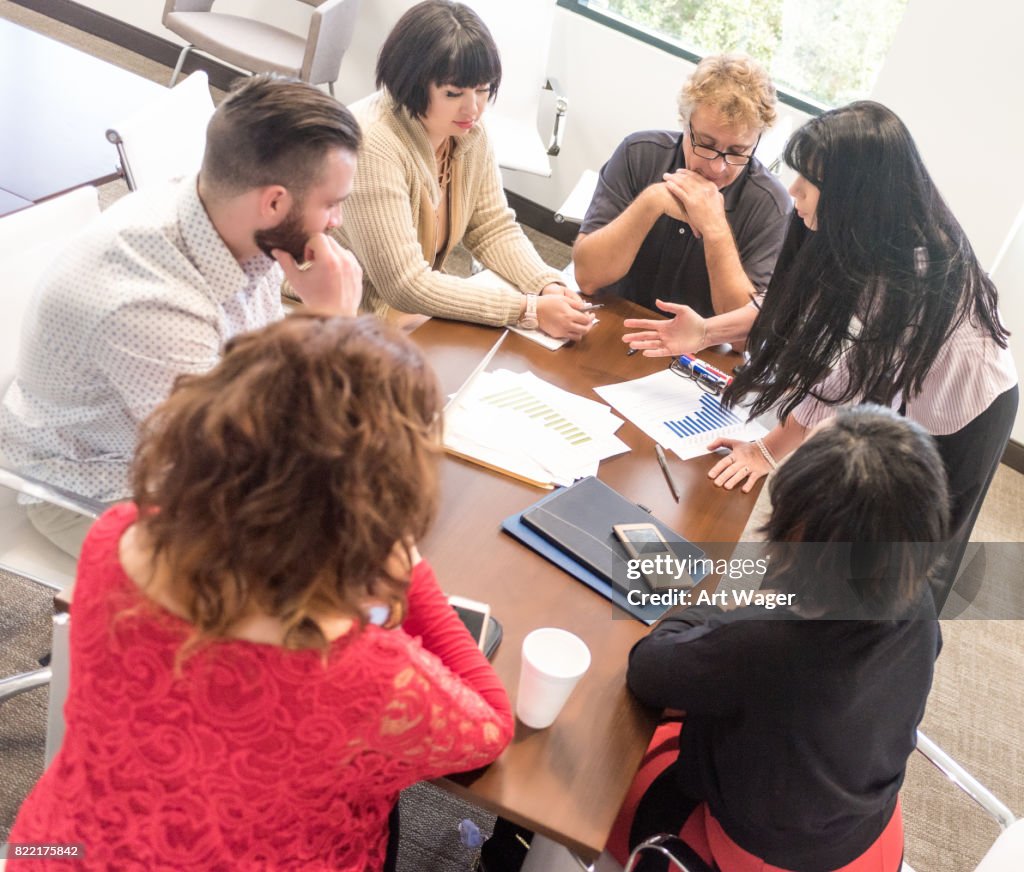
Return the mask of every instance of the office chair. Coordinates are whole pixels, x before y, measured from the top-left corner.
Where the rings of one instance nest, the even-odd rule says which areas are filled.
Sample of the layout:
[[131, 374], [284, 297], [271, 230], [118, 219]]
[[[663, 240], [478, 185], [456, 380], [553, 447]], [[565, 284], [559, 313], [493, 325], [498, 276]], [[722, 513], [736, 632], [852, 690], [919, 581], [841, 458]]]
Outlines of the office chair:
[[[956, 787], [963, 792], [993, 818], [1000, 828], [1000, 834], [977, 866], [974, 872], [1018, 872], [1024, 868], [1024, 818], [1017, 819], [1012, 811], [946, 752], [922, 732], [918, 731], [916, 749], [940, 771]], [[908, 863], [904, 862], [902, 872], [915, 872]]]
[[[691, 851], [677, 836], [662, 834], [650, 838], [640, 843], [630, 854], [623, 872], [632, 872], [645, 856], [660, 856], [668, 860], [669, 868], [683, 872], [697, 872], [696, 868], [685, 864], [680, 856]], [[707, 869], [702, 863], [701, 869]]]
[[[546, 74], [556, 0], [520, 0], [514, 3], [503, 0], [469, 0], [468, 4], [478, 13], [489, 29], [498, 47], [503, 67], [501, 84], [495, 104], [484, 113], [483, 118], [500, 167], [548, 177], [553, 173], [549, 157], [559, 155], [564, 134], [564, 120], [568, 110], [568, 100], [556, 79]], [[537, 125], [542, 90], [554, 91], [555, 113], [551, 137], [547, 146], [543, 144]]]
[[[976, 868], [974, 872], [1018, 872], [1024, 868], [1024, 818], [1016, 819], [1014, 813], [940, 747], [919, 730], [915, 749], [945, 775], [953, 785], [965, 793], [994, 819], [1001, 828], [1000, 834]], [[632, 872], [644, 856], [659, 855], [669, 859], [671, 868], [688, 872], [698, 872], [704, 865], [681, 859], [693, 853], [676, 835], [660, 834], [641, 843], [630, 854], [623, 872]], [[908, 863], [904, 861], [901, 872], [915, 872]]]
[[[0, 329], [0, 397], [4, 394], [14, 375], [20, 341], [21, 323], [33, 303], [35, 287], [46, 266], [53, 260], [55, 250], [99, 214], [97, 190], [88, 186], [0, 219], [0, 298], [5, 314]], [[42, 536], [32, 527], [16, 499], [18, 493], [58, 505], [89, 517], [97, 517], [105, 509], [102, 503], [54, 486], [9, 467], [0, 456], [0, 566], [55, 590], [67, 588], [74, 582], [75, 561]]]
[[36, 670], [0, 679], [0, 704], [16, 695], [49, 684], [50, 688], [48, 702], [44, 766], [49, 764], [59, 749], [62, 742], [64, 731], [63, 706], [67, 695], [69, 676], [69, 650], [70, 614], [63, 612], [53, 615], [53, 628], [51, 644], [50, 665]]
[[579, 179], [566, 199], [554, 214], [554, 219], [558, 224], [567, 222], [578, 225], [582, 223], [591, 202], [599, 180], [598, 172], [586, 168], [582, 173]]
[[[14, 375], [23, 317], [32, 304], [36, 283], [58, 247], [99, 214], [97, 190], [88, 186], [0, 219], [0, 297], [6, 316], [0, 325], [0, 396], [4, 394]], [[72, 587], [77, 563], [34, 529], [16, 497], [23, 494], [73, 510], [89, 517], [97, 517], [104, 509], [103, 504], [53, 486], [4, 466], [0, 457], [0, 567], [54, 591]], [[47, 667], [0, 680], [0, 701], [54, 681], [66, 680], [66, 674], [56, 667]], [[55, 633], [54, 648], [60, 647], [59, 634]]]
[[328, 84], [330, 93], [334, 95], [334, 83], [339, 77], [342, 58], [351, 43], [361, 0], [298, 0], [314, 7], [307, 36], [303, 38], [288, 31], [248, 17], [212, 12], [213, 0], [166, 0], [161, 23], [186, 41], [171, 77], [170, 86], [174, 85], [189, 52], [196, 49], [250, 72], [273, 72], [295, 77], [315, 85]]
[[194, 73], [150, 103], [145, 108], [106, 131], [106, 137], [116, 148], [122, 173], [129, 189], [133, 191], [173, 178], [198, 172], [205, 151], [206, 128], [215, 107], [210, 92], [207, 73], [200, 71]]

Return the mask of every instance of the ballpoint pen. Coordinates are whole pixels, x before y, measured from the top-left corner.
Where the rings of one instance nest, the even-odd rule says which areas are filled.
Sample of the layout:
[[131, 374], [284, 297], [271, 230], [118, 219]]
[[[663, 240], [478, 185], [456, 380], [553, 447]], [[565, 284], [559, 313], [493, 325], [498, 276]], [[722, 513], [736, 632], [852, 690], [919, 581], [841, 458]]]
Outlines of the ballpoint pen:
[[655, 443], [655, 450], [657, 459], [670, 490], [676, 502], [680, 503], [680, 494], [677, 485], [671, 472], [668, 466], [666, 456], [660, 444]]

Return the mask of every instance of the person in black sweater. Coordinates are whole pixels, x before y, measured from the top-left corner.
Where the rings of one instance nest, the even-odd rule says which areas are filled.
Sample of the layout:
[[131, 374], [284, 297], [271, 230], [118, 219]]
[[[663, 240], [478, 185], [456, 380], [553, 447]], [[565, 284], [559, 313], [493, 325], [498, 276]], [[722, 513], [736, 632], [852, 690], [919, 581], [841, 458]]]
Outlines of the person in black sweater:
[[886, 856], [871, 869], [898, 869], [903, 846], [897, 799], [928, 695], [941, 640], [927, 577], [936, 568], [948, 524], [948, 496], [944, 469], [933, 440], [922, 428], [881, 407], [863, 406], [843, 412], [813, 435], [779, 470], [771, 484], [772, 515], [767, 525], [769, 568], [763, 588], [795, 595], [788, 608], [694, 606], [665, 619], [631, 651], [627, 680], [631, 691], [646, 704], [684, 712], [677, 759], [654, 780], [637, 805], [629, 833], [630, 848], [657, 832], [682, 833], [706, 863], [739, 872], [750, 862], [788, 870], [833, 870], [872, 856], [887, 841]]

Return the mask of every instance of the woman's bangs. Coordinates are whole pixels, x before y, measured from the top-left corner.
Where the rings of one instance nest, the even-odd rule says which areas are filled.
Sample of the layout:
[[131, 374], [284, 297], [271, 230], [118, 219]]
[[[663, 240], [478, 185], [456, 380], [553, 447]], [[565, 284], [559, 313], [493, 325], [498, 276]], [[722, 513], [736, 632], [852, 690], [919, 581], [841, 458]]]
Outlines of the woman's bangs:
[[439, 84], [450, 84], [462, 88], [474, 88], [480, 85], [489, 84], [494, 92], [501, 77], [501, 66], [496, 50], [486, 42], [476, 38], [468, 38], [468, 34], [463, 34], [463, 39], [457, 39], [444, 70], [438, 71], [442, 74], [435, 80]]
[[815, 132], [813, 120], [797, 130], [787, 142], [783, 156], [786, 164], [805, 179], [817, 187], [821, 189], [823, 178], [823, 170], [822, 149]]

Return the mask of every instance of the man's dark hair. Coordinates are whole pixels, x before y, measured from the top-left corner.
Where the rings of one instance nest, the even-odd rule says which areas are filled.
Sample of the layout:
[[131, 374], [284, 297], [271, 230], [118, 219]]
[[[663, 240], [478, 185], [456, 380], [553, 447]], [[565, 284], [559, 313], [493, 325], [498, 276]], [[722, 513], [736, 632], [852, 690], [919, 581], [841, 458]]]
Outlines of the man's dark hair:
[[448, 0], [426, 0], [406, 11], [389, 34], [379, 53], [376, 70], [376, 87], [385, 87], [397, 103], [415, 117], [422, 117], [427, 113], [430, 85], [453, 85], [460, 88], [474, 88], [485, 83], [491, 86], [490, 101], [496, 97], [501, 77], [501, 64], [498, 50], [488, 29], [478, 15], [466, 5]]
[[941, 554], [949, 523], [949, 500], [946, 472], [933, 438], [920, 426], [881, 406], [865, 405], [844, 411], [808, 439], [779, 469], [770, 484], [772, 515], [762, 530], [768, 538], [771, 564], [768, 586], [796, 594], [801, 607], [830, 614], [838, 610], [874, 617], [893, 617], [917, 601]]
[[839, 405], [862, 401], [889, 405], [896, 396], [916, 396], [940, 349], [964, 318], [970, 318], [1001, 347], [1006, 347], [1008, 334], [998, 318], [996, 289], [981, 266], [963, 230], [939, 194], [904, 123], [891, 111], [876, 102], [862, 101], [827, 112], [803, 125], [790, 139], [784, 153], [787, 164], [820, 189], [816, 231], [809, 231], [795, 212], [764, 303], [748, 339], [751, 361], [726, 392], [726, 403], [754, 392], [753, 415], [777, 406], [782, 416], [792, 411], [830, 371], [844, 350], [849, 376], [841, 395], [818, 398]]
[[350, 111], [331, 96], [306, 83], [270, 74], [247, 77], [230, 92], [216, 110], [207, 128], [207, 140], [201, 173], [204, 184], [215, 190], [230, 194], [270, 185], [282, 185], [298, 197], [318, 181], [324, 157], [330, 148], [340, 148], [357, 153], [361, 142], [360, 128]]

